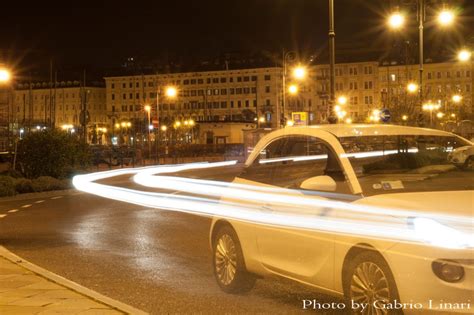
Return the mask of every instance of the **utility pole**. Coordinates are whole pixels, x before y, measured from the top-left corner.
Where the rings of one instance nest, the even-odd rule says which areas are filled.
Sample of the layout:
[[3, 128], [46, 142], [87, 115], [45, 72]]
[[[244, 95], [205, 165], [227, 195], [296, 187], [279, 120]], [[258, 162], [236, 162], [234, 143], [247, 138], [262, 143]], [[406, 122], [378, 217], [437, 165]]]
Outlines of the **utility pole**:
[[328, 32], [329, 40], [329, 51], [330, 73], [330, 96], [327, 109], [327, 113], [328, 121], [332, 123], [332, 109], [335, 102], [335, 37], [334, 14], [334, 0], [329, 0], [329, 34]]
[[423, 31], [424, 33], [425, 8], [426, 9], [424, 0], [418, 0], [418, 6], [417, 10], [418, 14], [419, 32], [419, 111], [421, 112], [424, 100], [423, 89], [423, 81], [424, 59], [424, 36]]

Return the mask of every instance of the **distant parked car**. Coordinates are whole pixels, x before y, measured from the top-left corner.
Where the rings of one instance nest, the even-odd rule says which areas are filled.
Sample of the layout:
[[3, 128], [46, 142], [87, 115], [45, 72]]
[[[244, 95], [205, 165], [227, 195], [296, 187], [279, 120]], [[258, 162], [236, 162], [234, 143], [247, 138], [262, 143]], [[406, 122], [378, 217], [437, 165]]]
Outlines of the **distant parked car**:
[[465, 169], [470, 170], [474, 169], [474, 146], [470, 145], [469, 146], [465, 146], [457, 148], [454, 149], [448, 156], [449, 161], [457, 166], [462, 168]]

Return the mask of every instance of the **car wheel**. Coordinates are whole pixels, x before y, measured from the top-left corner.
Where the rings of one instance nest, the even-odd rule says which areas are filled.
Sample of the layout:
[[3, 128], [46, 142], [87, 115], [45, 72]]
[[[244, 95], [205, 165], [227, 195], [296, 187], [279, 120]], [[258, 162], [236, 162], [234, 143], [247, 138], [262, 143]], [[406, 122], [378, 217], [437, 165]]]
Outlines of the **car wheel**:
[[399, 314], [403, 312], [389, 309], [383, 306], [389, 303], [393, 304], [394, 300], [400, 301], [394, 278], [385, 260], [378, 254], [374, 252], [363, 252], [355, 257], [349, 264], [345, 277], [344, 286], [345, 295], [351, 305], [368, 305], [365, 309], [352, 309], [353, 314]]
[[229, 226], [223, 226], [216, 232], [213, 244], [213, 259], [214, 273], [218, 284], [223, 291], [229, 293], [242, 293], [250, 290], [254, 285], [255, 281], [255, 277], [246, 270], [242, 251], [238, 237], [234, 230]]
[[463, 166], [463, 169], [468, 170], [474, 170], [474, 158], [473, 156], [469, 156], [466, 160]]

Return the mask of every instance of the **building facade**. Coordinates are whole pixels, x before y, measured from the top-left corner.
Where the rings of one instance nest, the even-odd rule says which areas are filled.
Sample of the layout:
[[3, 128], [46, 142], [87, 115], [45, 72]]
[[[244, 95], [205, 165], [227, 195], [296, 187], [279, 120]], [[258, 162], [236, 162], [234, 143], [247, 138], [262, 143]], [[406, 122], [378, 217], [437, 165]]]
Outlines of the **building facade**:
[[80, 86], [80, 82], [76, 81], [71, 81], [67, 82], [57, 82], [55, 86], [50, 87], [49, 83], [45, 83], [19, 84], [14, 91], [11, 115], [12, 130], [27, 129], [39, 129], [45, 127], [51, 127], [60, 128], [77, 131], [82, 128], [81, 113], [85, 107], [88, 114], [85, 118], [89, 131], [99, 128], [106, 128], [109, 124], [109, 120], [107, 116], [106, 99], [106, 92], [104, 87], [88, 86], [84, 88]]
[[[259, 119], [264, 120], [266, 126], [276, 126], [276, 120], [278, 105], [281, 99], [281, 90], [282, 70], [278, 68], [259, 68], [253, 69], [182, 73], [110, 77], [106, 77], [107, 111], [111, 119], [110, 124], [115, 125], [124, 121], [135, 121], [145, 119], [148, 114], [144, 106], [151, 108], [151, 120], [158, 120], [160, 125], [169, 127], [176, 121], [191, 119], [197, 122], [253, 122]], [[166, 89], [171, 86], [176, 89], [177, 95], [173, 97], [166, 96]]]

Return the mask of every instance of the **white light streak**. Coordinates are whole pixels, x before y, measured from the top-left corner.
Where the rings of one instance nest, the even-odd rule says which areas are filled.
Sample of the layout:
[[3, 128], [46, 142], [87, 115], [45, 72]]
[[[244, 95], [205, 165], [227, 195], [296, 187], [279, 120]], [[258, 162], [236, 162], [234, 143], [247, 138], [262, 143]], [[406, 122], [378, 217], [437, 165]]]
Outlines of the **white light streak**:
[[[159, 175], [183, 171], [235, 165], [237, 161], [228, 161], [213, 163], [197, 163], [148, 167], [132, 169], [124, 169], [74, 176], [73, 185], [79, 190], [107, 198], [153, 208], [169, 210], [207, 216], [214, 216], [260, 224], [316, 230], [362, 236], [371, 238], [428, 243], [434, 246], [449, 247], [450, 244], [430, 242], [425, 239], [430, 236], [426, 233], [420, 235], [420, 228], [417, 232], [408, 224], [409, 218], [427, 218], [441, 222], [448, 222], [451, 227], [455, 226], [458, 231], [472, 231], [472, 218], [387, 208], [356, 204], [328, 199], [322, 194], [297, 190], [233, 183]], [[177, 191], [201, 196], [174, 195], [167, 193], [148, 192], [96, 183], [96, 181], [118, 176], [134, 174], [135, 183], [148, 187]], [[270, 200], [273, 212], [262, 212], [262, 204], [268, 204]], [[463, 232], [458, 232], [463, 236], [469, 237]]]

